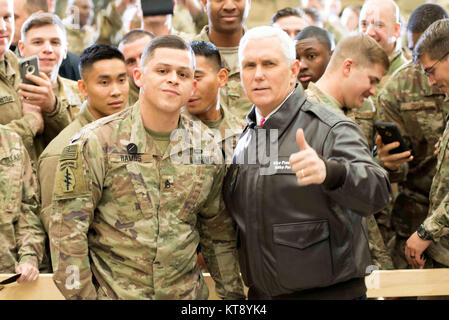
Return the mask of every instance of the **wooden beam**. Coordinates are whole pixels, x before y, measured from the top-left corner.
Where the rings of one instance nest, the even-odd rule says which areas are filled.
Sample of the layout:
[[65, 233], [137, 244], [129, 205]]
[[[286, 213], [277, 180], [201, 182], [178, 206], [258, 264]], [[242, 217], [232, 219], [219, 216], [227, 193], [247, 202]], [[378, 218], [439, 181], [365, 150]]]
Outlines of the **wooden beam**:
[[[52, 278], [53, 274], [40, 274], [38, 280], [31, 282], [18, 284], [17, 282], [11, 284], [5, 285], [0, 291], [0, 300], [64, 300], [64, 297], [54, 283]], [[4, 280], [14, 275], [12, 274], [0, 274], [0, 281]]]
[[367, 298], [386, 297], [401, 297], [424, 296], [449, 296], [449, 269], [443, 268], [441, 269], [424, 269], [420, 270], [416, 269], [404, 270], [377, 270], [365, 278], [365, 282], [367, 287]]

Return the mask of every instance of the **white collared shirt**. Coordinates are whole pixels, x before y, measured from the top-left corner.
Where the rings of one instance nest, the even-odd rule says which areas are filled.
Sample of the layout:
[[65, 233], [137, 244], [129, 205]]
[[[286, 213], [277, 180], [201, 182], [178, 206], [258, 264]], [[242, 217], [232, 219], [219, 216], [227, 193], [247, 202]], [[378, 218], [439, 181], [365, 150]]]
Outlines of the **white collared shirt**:
[[[277, 108], [276, 108], [269, 114], [265, 117], [265, 123], [269, 118], [269, 117], [276, 113], [285, 102], [292, 94], [295, 90], [297, 88], [295, 87], [291, 92]], [[258, 107], [256, 106], [255, 110], [256, 114], [256, 123], [258, 127], [260, 124], [261, 119], [264, 118], [261, 114]]]

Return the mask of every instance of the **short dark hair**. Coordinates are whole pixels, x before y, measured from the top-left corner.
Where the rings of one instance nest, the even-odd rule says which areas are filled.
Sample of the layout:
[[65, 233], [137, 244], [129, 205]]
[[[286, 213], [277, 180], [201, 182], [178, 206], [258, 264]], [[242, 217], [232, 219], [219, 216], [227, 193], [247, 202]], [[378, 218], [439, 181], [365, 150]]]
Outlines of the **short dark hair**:
[[123, 37], [120, 41], [118, 47], [119, 47], [126, 44], [131, 43], [135, 41], [148, 36], [152, 39], [156, 37], [155, 36], [152, 32], [142, 29], [134, 29], [123, 36]]
[[206, 58], [213, 63], [217, 71], [223, 67], [222, 59], [218, 49], [213, 43], [206, 41], [194, 41], [190, 43], [192, 49], [195, 55], [202, 56]]
[[329, 31], [323, 28], [318, 27], [314, 26], [309, 26], [305, 28], [295, 37], [295, 40], [299, 41], [300, 40], [313, 38], [317, 40], [317, 41], [325, 46], [329, 51], [333, 50], [335, 46], [334, 37]]
[[195, 61], [194, 54], [190, 45], [190, 44], [178, 36], [174, 35], [165, 35], [163, 36], [159, 36], [155, 38], [150, 42], [142, 53], [141, 62], [140, 61], [141, 66], [145, 66], [150, 58], [154, 55], [155, 50], [159, 48], [165, 48], [178, 49], [187, 51], [191, 54], [192, 62], [195, 69]]
[[419, 57], [426, 53], [431, 60], [440, 59], [445, 54], [449, 51], [449, 19], [443, 19], [437, 21], [432, 24], [427, 28], [419, 39], [414, 49], [413, 54], [414, 61], [418, 62]]
[[411, 15], [408, 22], [407, 26], [407, 30], [413, 33], [422, 33], [433, 23], [438, 20], [445, 19], [449, 18], [448, 12], [442, 7], [440, 5], [428, 3], [421, 5], [414, 10]]
[[279, 10], [272, 16], [270, 24], [273, 25], [278, 20], [284, 17], [294, 16], [302, 18], [305, 18], [305, 13], [300, 9], [288, 7], [287, 7], [280, 10]]
[[79, 68], [80, 74], [84, 79], [84, 73], [88, 71], [92, 67], [95, 62], [102, 60], [106, 60], [119, 59], [125, 63], [125, 59], [122, 53], [115, 47], [109, 45], [101, 44], [94, 44], [83, 51], [80, 57]]

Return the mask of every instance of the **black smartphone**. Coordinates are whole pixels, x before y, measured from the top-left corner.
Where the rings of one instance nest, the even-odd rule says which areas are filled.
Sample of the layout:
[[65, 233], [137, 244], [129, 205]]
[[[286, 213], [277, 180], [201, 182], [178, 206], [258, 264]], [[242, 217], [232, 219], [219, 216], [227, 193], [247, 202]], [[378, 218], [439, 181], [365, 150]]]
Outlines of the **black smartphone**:
[[22, 59], [21, 59], [19, 67], [22, 80], [23, 83], [28, 84], [34, 85], [36, 84], [29, 80], [24, 76], [31, 74], [39, 77], [39, 60], [37, 56], [30, 56], [30, 57]]
[[391, 122], [375, 122], [374, 125], [377, 131], [381, 137], [384, 145], [389, 144], [395, 142], [399, 142], [400, 146], [394, 149], [389, 152], [390, 154], [401, 153], [410, 150], [404, 140], [396, 124]]
[[143, 15], [144, 17], [149, 16], [151, 16], [173, 14], [174, 8], [174, 0], [141, 0], [141, 4]]

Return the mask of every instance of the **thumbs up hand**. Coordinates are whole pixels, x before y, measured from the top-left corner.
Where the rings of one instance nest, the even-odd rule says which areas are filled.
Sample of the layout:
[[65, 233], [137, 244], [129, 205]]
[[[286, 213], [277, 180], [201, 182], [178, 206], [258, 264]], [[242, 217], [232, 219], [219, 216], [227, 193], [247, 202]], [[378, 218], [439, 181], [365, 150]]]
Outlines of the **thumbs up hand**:
[[326, 175], [326, 167], [324, 162], [318, 155], [314, 149], [310, 147], [305, 139], [303, 129], [298, 129], [296, 135], [296, 141], [299, 147], [300, 151], [291, 155], [289, 160], [290, 162], [291, 170], [296, 173], [297, 178], [298, 182], [301, 186], [305, 186], [313, 184], [321, 184], [325, 181]]

